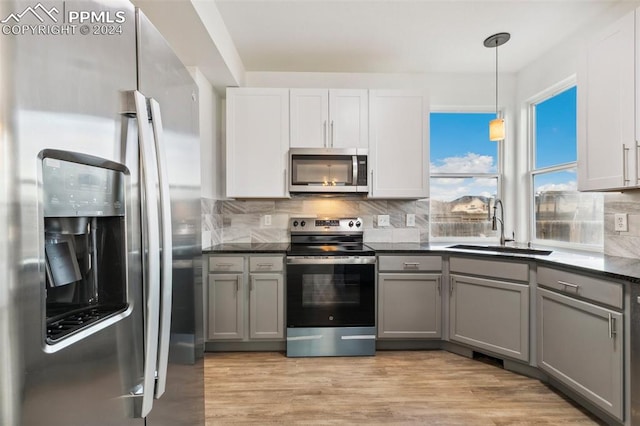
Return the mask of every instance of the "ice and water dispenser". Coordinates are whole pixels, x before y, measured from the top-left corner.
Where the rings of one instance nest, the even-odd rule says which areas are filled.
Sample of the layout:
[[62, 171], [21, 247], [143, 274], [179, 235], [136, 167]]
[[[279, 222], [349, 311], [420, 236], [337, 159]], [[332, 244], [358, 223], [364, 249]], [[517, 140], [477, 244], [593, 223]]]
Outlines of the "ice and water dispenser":
[[127, 172], [125, 166], [99, 158], [64, 152], [45, 152], [42, 161], [42, 210], [44, 222], [44, 246], [46, 277], [46, 340], [48, 344], [54, 344], [127, 308], [127, 233], [125, 217]]

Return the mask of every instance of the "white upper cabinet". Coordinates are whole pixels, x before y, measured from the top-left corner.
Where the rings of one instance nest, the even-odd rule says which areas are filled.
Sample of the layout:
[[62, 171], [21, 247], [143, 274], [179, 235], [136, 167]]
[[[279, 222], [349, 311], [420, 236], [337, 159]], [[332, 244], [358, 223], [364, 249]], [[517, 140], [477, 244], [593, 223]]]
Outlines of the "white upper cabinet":
[[291, 140], [289, 145], [293, 148], [366, 148], [368, 144], [368, 119], [367, 90], [328, 89], [290, 89], [290, 96]]
[[588, 45], [578, 78], [578, 189], [582, 191], [617, 190], [638, 186], [638, 150], [637, 143], [640, 125], [640, 120], [635, 119], [635, 110], [639, 97], [636, 90], [636, 52], [640, 47], [635, 35], [637, 24], [636, 12], [631, 12], [598, 34]]
[[226, 145], [226, 196], [232, 198], [288, 198], [287, 161], [289, 143], [289, 89], [241, 88], [227, 88]]
[[370, 138], [369, 142], [370, 198], [424, 198], [429, 196], [429, 106], [428, 97], [424, 91], [373, 90], [369, 91], [369, 132]]

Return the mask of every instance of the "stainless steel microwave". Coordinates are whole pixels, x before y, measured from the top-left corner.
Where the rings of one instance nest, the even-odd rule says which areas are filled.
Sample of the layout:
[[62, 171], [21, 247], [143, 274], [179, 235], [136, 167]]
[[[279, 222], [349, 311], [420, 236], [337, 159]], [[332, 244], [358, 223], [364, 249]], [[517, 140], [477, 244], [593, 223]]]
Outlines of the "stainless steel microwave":
[[369, 189], [368, 178], [368, 164], [367, 159], [368, 149], [308, 148], [294, 148], [289, 150], [290, 170], [289, 189], [290, 193], [368, 193]]

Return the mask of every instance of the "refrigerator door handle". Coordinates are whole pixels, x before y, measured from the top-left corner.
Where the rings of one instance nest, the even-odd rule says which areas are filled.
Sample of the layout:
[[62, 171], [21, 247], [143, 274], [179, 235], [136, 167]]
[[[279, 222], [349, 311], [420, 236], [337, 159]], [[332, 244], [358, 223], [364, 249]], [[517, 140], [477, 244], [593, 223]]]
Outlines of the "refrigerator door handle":
[[162, 240], [161, 263], [160, 327], [158, 344], [157, 379], [155, 391], [155, 399], [160, 398], [165, 393], [170, 337], [172, 298], [172, 256], [173, 248], [172, 239], [171, 210], [166, 157], [163, 144], [164, 135], [159, 104], [154, 98], [149, 99], [154, 137], [160, 189], [161, 235]]
[[147, 107], [147, 99], [139, 92], [135, 90], [134, 95], [139, 136], [141, 167], [141, 185], [143, 189], [142, 200], [142, 213], [143, 251], [146, 255], [143, 259], [143, 279], [146, 298], [145, 333], [143, 391], [142, 402], [140, 409], [139, 417], [146, 417], [152, 410], [156, 376], [159, 326], [160, 285], [160, 251], [158, 197], [157, 162], [155, 155], [154, 142], [152, 138]]

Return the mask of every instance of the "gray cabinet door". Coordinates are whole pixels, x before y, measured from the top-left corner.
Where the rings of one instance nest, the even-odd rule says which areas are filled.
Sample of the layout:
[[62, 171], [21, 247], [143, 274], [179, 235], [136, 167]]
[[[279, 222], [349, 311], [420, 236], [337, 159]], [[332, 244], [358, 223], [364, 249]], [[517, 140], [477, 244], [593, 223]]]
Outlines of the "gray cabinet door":
[[450, 340], [459, 342], [524, 361], [529, 361], [529, 289], [527, 285], [495, 280], [463, 276], [451, 274], [450, 319]]
[[226, 339], [242, 339], [244, 335], [243, 306], [244, 295], [243, 278], [243, 274], [209, 274], [208, 303], [209, 310], [208, 317], [208, 335], [209, 339], [219, 340]]
[[537, 328], [538, 366], [543, 370], [619, 420], [623, 420], [623, 339], [624, 333], [623, 314], [543, 289], [539, 289], [537, 299]]
[[378, 338], [441, 338], [441, 274], [412, 274], [408, 273], [388, 274], [380, 273], [378, 277]]
[[249, 321], [249, 335], [250, 339], [284, 339], [284, 282], [282, 274], [250, 274]]

